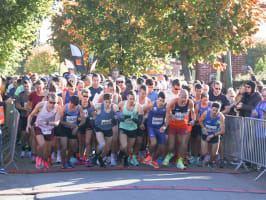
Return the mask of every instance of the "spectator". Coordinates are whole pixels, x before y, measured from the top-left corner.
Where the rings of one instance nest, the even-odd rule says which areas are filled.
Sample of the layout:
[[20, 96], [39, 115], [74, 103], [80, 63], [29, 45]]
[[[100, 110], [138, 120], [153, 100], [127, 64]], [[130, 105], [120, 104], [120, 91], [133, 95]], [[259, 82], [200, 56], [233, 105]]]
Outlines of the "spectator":
[[262, 97], [262, 99], [256, 106], [252, 113], [251, 117], [262, 119], [264, 119], [263, 114], [263, 112], [266, 112], [266, 88], [263, 88], [261, 93]]
[[259, 93], [255, 91], [256, 87], [256, 82], [254, 81], [249, 81], [245, 86], [245, 93], [244, 93], [242, 98], [240, 102], [237, 104], [236, 109], [240, 111], [239, 115], [245, 117], [250, 117], [252, 111], [261, 100], [262, 99], [260, 94]]

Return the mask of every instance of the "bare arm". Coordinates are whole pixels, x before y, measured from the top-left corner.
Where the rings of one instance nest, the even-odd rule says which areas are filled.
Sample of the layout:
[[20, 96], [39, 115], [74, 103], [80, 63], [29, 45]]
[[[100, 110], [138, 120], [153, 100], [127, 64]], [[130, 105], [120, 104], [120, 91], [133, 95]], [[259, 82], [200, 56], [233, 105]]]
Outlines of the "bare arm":
[[37, 104], [34, 109], [30, 114], [27, 119], [27, 123], [26, 132], [28, 132], [31, 127], [31, 125], [32, 117], [36, 115], [38, 113], [39, 113], [42, 108], [44, 104], [44, 102], [41, 102]]

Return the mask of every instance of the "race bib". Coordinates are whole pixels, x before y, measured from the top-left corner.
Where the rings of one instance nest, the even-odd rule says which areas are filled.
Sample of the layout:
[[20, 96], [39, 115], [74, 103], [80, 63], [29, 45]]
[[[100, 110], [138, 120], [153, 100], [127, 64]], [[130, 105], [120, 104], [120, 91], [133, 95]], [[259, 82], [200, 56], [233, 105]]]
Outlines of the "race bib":
[[205, 125], [206, 128], [208, 132], [216, 132], [217, 130], [217, 126]]
[[161, 117], [152, 117], [152, 124], [155, 125], [161, 125], [163, 123], [164, 119]]
[[75, 124], [77, 121], [77, 116], [66, 116], [66, 122], [68, 123]]
[[175, 115], [176, 119], [179, 120], [184, 120], [187, 114], [186, 112], [184, 113], [180, 112], [176, 112]]
[[47, 131], [42, 131], [43, 135], [51, 135], [52, 133], [52, 131], [50, 130], [45, 130]]
[[84, 117], [87, 118], [88, 116], [88, 110], [83, 110]]
[[110, 125], [111, 123], [111, 119], [109, 120], [102, 120], [101, 123], [102, 126]]

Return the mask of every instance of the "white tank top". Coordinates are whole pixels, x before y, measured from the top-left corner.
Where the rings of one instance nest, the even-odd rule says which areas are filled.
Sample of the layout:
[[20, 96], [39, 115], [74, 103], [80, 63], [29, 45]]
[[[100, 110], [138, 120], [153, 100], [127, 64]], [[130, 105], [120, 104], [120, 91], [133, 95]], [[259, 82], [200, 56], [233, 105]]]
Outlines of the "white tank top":
[[136, 101], [141, 107], [142, 108], [148, 104], [148, 97], [145, 97], [145, 101], [144, 104], [141, 104], [139, 101], [139, 96], [137, 96], [137, 100]]
[[45, 122], [44, 123], [48, 122], [52, 122], [55, 121], [55, 117], [57, 108], [58, 105], [57, 104], [53, 110], [49, 112], [48, 110], [47, 112], [47, 106], [48, 102], [46, 100], [41, 111], [38, 113], [36, 121], [36, 126], [37, 126], [41, 129], [43, 134], [45, 135], [46, 134], [51, 134], [51, 130], [55, 127], [54, 126], [44, 125], [39, 125], [41, 126], [37, 125], [41, 122]]

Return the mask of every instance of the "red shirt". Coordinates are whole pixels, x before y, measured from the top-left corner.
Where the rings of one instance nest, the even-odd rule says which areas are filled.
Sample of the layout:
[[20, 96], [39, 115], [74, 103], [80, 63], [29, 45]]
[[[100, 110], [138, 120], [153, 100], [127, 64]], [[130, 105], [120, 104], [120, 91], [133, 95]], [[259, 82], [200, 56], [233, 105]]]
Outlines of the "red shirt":
[[32, 111], [38, 103], [42, 101], [43, 97], [44, 96], [38, 96], [36, 92], [35, 91], [33, 92], [29, 95], [28, 102], [29, 100], [32, 104]]

